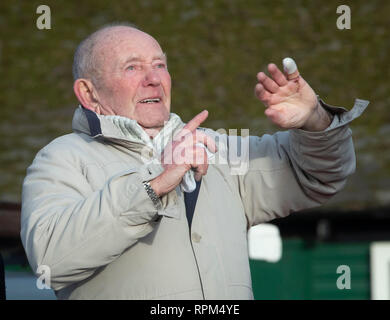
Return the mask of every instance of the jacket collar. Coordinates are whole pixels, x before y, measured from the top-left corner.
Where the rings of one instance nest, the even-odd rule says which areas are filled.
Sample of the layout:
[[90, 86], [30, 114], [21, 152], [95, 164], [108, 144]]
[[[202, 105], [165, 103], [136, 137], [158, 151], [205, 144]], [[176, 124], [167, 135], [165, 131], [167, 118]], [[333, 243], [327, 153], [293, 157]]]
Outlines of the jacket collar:
[[[72, 122], [72, 127], [73, 131], [86, 134], [94, 138], [100, 138], [108, 140], [114, 140], [116, 141], [121, 140], [138, 144], [143, 144], [137, 136], [132, 136], [127, 133], [126, 135], [121, 128], [114, 124], [114, 123], [110, 117], [102, 115], [97, 114], [94, 112], [79, 105], [74, 114]], [[171, 120], [173, 115], [175, 119], [174, 123], [169, 122], [175, 131], [182, 127], [184, 125], [181, 120], [177, 115], [171, 113]], [[132, 120], [136, 124], [136, 120]]]
[[72, 127], [73, 131], [83, 133], [95, 138], [102, 135], [102, 130], [99, 118], [98, 118], [97, 114], [79, 105], [77, 109], [75, 110], [72, 121]]

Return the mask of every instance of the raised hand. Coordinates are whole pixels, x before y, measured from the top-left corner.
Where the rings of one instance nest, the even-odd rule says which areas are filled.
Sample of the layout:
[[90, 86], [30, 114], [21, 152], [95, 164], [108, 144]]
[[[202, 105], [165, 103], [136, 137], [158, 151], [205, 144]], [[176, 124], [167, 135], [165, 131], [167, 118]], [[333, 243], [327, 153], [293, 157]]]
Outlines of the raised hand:
[[161, 156], [161, 161], [164, 171], [161, 175], [152, 180], [150, 183], [156, 194], [160, 196], [169, 192], [175, 188], [180, 184], [183, 177], [186, 172], [191, 169], [195, 171], [195, 179], [198, 180], [207, 173], [208, 167], [208, 158], [204, 147], [196, 144], [202, 144], [208, 148], [211, 152], [216, 153], [216, 146], [214, 140], [201, 131], [195, 130], [208, 118], [208, 111], [204, 110], [187, 123], [183, 128], [164, 149]]
[[274, 63], [268, 64], [268, 69], [270, 77], [263, 72], [257, 74], [258, 83], [255, 87], [255, 95], [263, 102], [266, 107], [265, 114], [272, 122], [284, 129], [299, 128], [310, 131], [317, 131], [324, 130], [330, 123], [330, 117], [324, 109], [319, 104], [315, 93], [305, 80], [300, 75], [294, 61], [290, 58], [285, 58], [284, 62], [285, 75]]

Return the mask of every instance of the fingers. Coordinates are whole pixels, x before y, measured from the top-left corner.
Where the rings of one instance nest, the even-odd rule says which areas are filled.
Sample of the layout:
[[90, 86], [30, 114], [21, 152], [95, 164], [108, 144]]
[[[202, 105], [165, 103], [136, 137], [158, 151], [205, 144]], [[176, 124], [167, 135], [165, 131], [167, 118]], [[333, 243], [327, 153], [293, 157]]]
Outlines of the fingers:
[[180, 146], [174, 150], [174, 155], [175, 165], [184, 165], [188, 167], [188, 169], [192, 168], [198, 170], [202, 174], [206, 174], [208, 166], [208, 156], [206, 152], [204, 147], [196, 146], [191, 147], [193, 148]]
[[[181, 180], [183, 176], [188, 170], [193, 169], [195, 173], [194, 177], [198, 182], [204, 174], [206, 175], [208, 168], [208, 155], [206, 151], [206, 147], [212, 152], [216, 152], [217, 148], [214, 139], [199, 130], [196, 130], [202, 122], [206, 120], [208, 116], [208, 111], [204, 110], [187, 123], [167, 146], [163, 150], [161, 158], [161, 163], [164, 168], [165, 177], [169, 177], [169, 187], [165, 187], [163, 193], [169, 192], [172, 188], [176, 187]], [[202, 145], [197, 145], [198, 143], [202, 143]], [[168, 178], [164, 178], [165, 182]]]
[[292, 58], [286, 57], [288, 58], [283, 59], [283, 67], [286, 74], [288, 80], [293, 80], [299, 77], [300, 74], [299, 73], [297, 66], [295, 62]]
[[272, 93], [276, 93], [279, 89], [279, 85], [272, 79], [269, 77], [263, 72], [259, 72], [257, 75], [257, 78], [260, 84], [268, 91]]
[[267, 92], [271, 94], [277, 93], [281, 87], [288, 85], [290, 80], [294, 80], [298, 79], [300, 75], [296, 64], [294, 60], [290, 58], [283, 59], [283, 64], [284, 74], [274, 63], [268, 64], [268, 69], [270, 76], [267, 76], [264, 72], [260, 72], [256, 75], [259, 82], [256, 86], [255, 91], [257, 97], [262, 101], [269, 100], [269, 96]]
[[[178, 165], [183, 165], [183, 164], [192, 166], [204, 164], [208, 164], [208, 155], [206, 151], [206, 146], [209, 151], [214, 153], [217, 152], [217, 147], [215, 142], [213, 138], [198, 130], [195, 132], [190, 132], [179, 141], [173, 144], [173, 148], [168, 148], [164, 149], [163, 156], [163, 160], [165, 165], [177, 164]], [[170, 161], [169, 163], [166, 161]]]
[[202, 177], [206, 175], [208, 170], [208, 164], [203, 165], [193, 166], [192, 169], [194, 172], [194, 176], [196, 181], [200, 181]]
[[209, 136], [203, 132], [197, 130], [194, 135], [193, 139], [193, 143], [195, 144], [197, 143], [201, 143], [207, 147], [211, 152], [216, 153], [217, 151], [217, 147], [215, 142], [214, 139]]
[[191, 134], [198, 128], [201, 123], [202, 123], [206, 120], [208, 116], [208, 112], [207, 110], [203, 110], [202, 112], [197, 115], [192, 119], [175, 135], [174, 140], [178, 141], [179, 140], [183, 140], [186, 135]]
[[201, 177], [207, 174], [208, 168], [209, 165], [207, 161], [204, 161], [204, 159], [207, 159], [207, 153], [206, 153], [204, 148], [200, 147], [196, 147], [195, 149], [194, 147], [194, 155], [193, 155], [196, 160], [194, 161], [195, 163], [191, 165], [191, 167], [195, 174], [194, 173], [195, 180], [200, 181]]
[[[255, 91], [257, 96], [262, 100], [267, 97], [266, 91], [267, 92], [272, 93], [276, 93], [282, 86], [288, 85], [288, 81], [286, 77], [275, 64], [272, 63], [268, 65], [268, 70], [271, 77], [268, 77], [264, 72], [260, 72], [256, 75], [259, 82]], [[263, 92], [265, 90], [266, 92]]]
[[194, 173], [194, 177], [196, 181], [200, 181], [203, 175], [204, 177], [207, 174], [208, 166], [207, 164], [207, 168], [205, 165], [202, 169], [201, 166], [199, 166], [195, 168], [193, 168]]
[[[276, 93], [279, 89], [279, 88], [288, 84], [288, 81], [286, 77], [275, 64], [272, 63], [268, 65], [268, 70], [270, 74], [271, 78], [266, 75], [262, 72], [257, 73], [257, 78], [259, 82], [265, 90], [270, 92], [271, 93]], [[259, 87], [259, 91], [261, 92], [261, 90]]]
[[215, 142], [213, 138], [201, 131], [202, 130], [189, 131], [183, 128], [180, 132], [181, 136], [179, 135], [173, 140], [178, 141], [184, 146], [187, 147], [191, 147], [197, 144], [198, 143], [200, 143], [204, 145], [213, 153], [217, 152], [218, 149]]
[[258, 83], [255, 87], [255, 95], [262, 101], [266, 104], [267, 104], [267, 102], [271, 97], [271, 93], [266, 90], [263, 86], [262, 84]]
[[[203, 110], [202, 112], [197, 115], [191, 120], [183, 127], [182, 131], [184, 131], [188, 130], [185, 134], [189, 131], [193, 131], [199, 127], [201, 123], [202, 123], [206, 120], [208, 116], [208, 112], [207, 110]], [[180, 136], [180, 133], [179, 134]]]
[[283, 86], [288, 84], [287, 78], [275, 64], [272, 63], [268, 65], [268, 70], [270, 74], [274, 80], [279, 86]]

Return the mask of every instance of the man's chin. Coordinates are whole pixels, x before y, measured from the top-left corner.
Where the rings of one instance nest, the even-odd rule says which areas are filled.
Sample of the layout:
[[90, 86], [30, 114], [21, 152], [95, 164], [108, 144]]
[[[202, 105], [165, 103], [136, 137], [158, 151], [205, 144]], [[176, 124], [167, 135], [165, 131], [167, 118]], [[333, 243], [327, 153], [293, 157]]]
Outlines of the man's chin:
[[139, 125], [145, 129], [156, 129], [160, 130], [165, 124], [169, 119], [169, 117], [160, 117], [162, 118], [148, 119], [140, 119], [137, 121]]
[[144, 130], [149, 136], [149, 137], [153, 139], [160, 131], [163, 127], [165, 125], [165, 121], [158, 121], [152, 122], [148, 121], [146, 122], [138, 121], [138, 123]]
[[169, 119], [170, 114], [167, 110], [159, 111], [161, 112], [156, 112], [148, 114], [145, 114], [138, 118], [137, 123], [145, 129], [161, 129]]

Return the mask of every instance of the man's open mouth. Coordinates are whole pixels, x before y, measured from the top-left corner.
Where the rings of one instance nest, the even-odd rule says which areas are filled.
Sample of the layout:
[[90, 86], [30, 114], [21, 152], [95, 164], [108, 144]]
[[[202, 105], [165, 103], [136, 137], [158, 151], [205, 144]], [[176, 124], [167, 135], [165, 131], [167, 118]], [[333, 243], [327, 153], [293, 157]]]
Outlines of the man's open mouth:
[[138, 102], [142, 103], [157, 103], [161, 102], [161, 98], [146, 98], [148, 99], [144, 99]]

